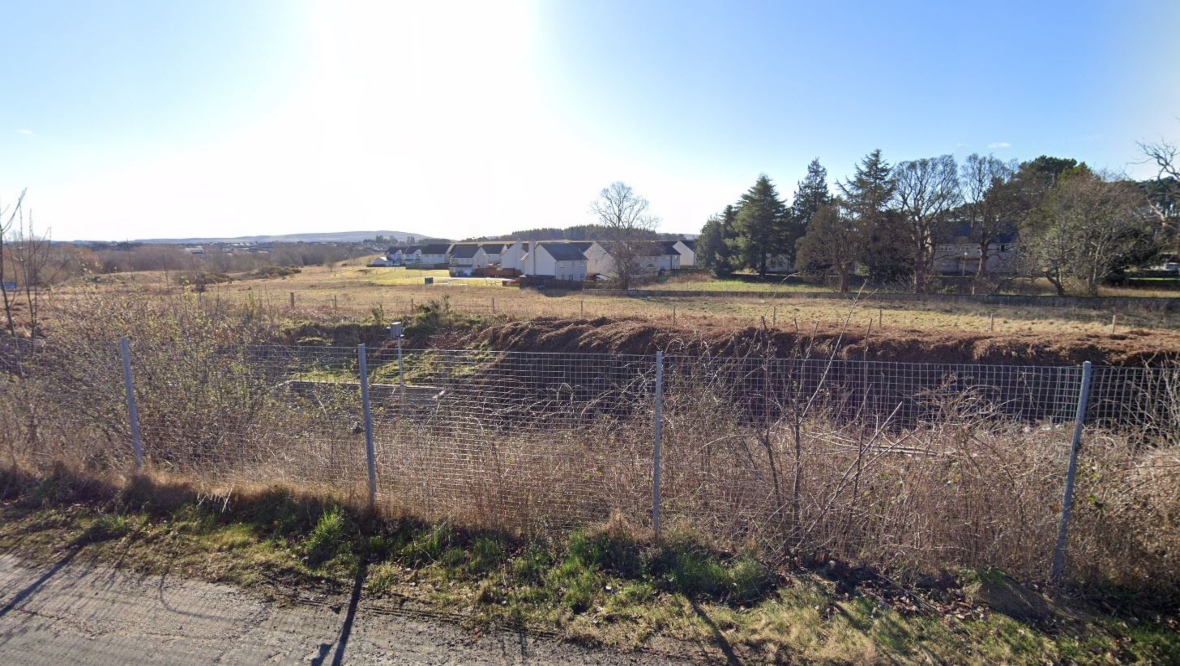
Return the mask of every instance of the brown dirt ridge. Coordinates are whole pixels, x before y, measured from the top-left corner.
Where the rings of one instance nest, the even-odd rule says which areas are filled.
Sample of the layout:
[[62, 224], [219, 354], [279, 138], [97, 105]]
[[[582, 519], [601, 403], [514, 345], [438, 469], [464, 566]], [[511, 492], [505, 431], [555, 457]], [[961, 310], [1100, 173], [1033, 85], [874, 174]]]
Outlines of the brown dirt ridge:
[[668, 354], [735, 356], [769, 352], [778, 357], [792, 357], [801, 352], [814, 357], [827, 357], [834, 352], [837, 359], [901, 362], [956, 363], [1011, 365], [1076, 365], [1086, 361], [1109, 366], [1151, 366], [1170, 365], [1180, 361], [1180, 333], [1136, 329], [1114, 334], [1042, 333], [936, 332], [913, 329], [838, 329], [834, 327], [803, 330], [753, 326], [697, 325], [679, 327], [654, 324], [648, 320], [619, 318], [575, 319], [541, 318], [490, 325], [474, 332], [444, 334], [432, 341], [435, 347], [469, 348], [479, 346], [500, 351], [633, 354], [654, 354], [658, 349]]

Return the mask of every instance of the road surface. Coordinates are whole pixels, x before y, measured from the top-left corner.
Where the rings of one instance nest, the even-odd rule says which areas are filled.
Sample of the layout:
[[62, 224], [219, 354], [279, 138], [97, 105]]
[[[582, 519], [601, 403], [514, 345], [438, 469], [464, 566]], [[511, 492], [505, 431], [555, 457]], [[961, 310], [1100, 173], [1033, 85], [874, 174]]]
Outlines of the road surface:
[[217, 663], [236, 664], [668, 664], [666, 657], [590, 650], [556, 640], [509, 632], [472, 634], [455, 625], [435, 619], [391, 612], [357, 592], [296, 603], [271, 601], [239, 588], [165, 576], [145, 576], [103, 565], [77, 562], [68, 551], [55, 566], [32, 567], [9, 555], [0, 555], [0, 664], [166, 664], [170, 666]]

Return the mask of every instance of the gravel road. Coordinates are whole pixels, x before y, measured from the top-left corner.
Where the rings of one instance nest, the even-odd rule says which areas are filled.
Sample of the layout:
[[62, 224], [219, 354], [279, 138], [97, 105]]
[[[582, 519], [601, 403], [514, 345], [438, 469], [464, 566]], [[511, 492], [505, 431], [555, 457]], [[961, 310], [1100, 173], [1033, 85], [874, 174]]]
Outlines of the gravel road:
[[668, 664], [666, 657], [590, 650], [555, 640], [508, 632], [473, 634], [441, 620], [394, 613], [359, 595], [317, 598], [304, 603], [273, 602], [238, 588], [166, 576], [145, 576], [103, 565], [75, 562], [67, 551], [57, 566], [32, 567], [9, 555], [0, 555], [0, 664], [166, 664], [170, 666], [217, 663], [242, 664], [534, 664]]

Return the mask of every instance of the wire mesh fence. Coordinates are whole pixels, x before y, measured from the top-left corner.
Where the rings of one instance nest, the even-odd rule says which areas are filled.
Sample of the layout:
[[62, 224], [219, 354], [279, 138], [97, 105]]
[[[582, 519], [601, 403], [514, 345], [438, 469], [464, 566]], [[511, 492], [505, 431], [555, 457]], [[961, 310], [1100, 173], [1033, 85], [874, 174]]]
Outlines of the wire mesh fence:
[[[839, 554], [891, 563], [988, 565], [1027, 575], [1043, 574], [1052, 555], [1082, 378], [1081, 368], [888, 363], [815, 358], [707, 357], [400, 349], [392, 342], [379, 349], [301, 346], [227, 345], [179, 340], [129, 346], [144, 466], [222, 488], [253, 484], [284, 484], [363, 502], [420, 518], [523, 532], [560, 530], [622, 517], [641, 529], [652, 529], [657, 511], [666, 530], [690, 529], [730, 549], [753, 548], [771, 556]], [[1167, 517], [1179, 498], [1180, 371], [1172, 368], [1103, 368], [1094, 370], [1078, 484], [1070, 552], [1076, 576], [1178, 576], [1168, 554], [1180, 538]], [[64, 459], [96, 469], [129, 470], [135, 462], [119, 345], [101, 340], [0, 345], [0, 441], [9, 460], [43, 465]], [[1118, 558], [1144, 563], [1138, 570], [1118, 571]], [[659, 469], [659, 501], [652, 500]]]

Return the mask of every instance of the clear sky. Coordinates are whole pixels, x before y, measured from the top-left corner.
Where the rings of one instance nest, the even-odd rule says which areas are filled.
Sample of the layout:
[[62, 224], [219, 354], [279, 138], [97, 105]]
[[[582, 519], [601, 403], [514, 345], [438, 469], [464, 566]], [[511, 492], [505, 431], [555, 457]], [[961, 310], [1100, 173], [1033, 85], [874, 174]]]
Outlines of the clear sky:
[[623, 180], [649, 199], [663, 231], [697, 233], [708, 216], [733, 201], [764, 171], [789, 198], [811, 159], [818, 156], [832, 179], [847, 176], [864, 153], [879, 147], [890, 162], [942, 154], [992, 153], [1004, 159], [1054, 155], [1147, 177], [1136, 141], [1180, 138], [1180, 1], [1168, 0], [760, 2], [623, 0], [364, 3], [290, 0], [0, 0], [0, 207], [26, 186], [37, 224], [59, 240], [235, 235], [385, 229], [456, 238], [592, 221], [587, 206], [610, 181]]

